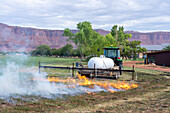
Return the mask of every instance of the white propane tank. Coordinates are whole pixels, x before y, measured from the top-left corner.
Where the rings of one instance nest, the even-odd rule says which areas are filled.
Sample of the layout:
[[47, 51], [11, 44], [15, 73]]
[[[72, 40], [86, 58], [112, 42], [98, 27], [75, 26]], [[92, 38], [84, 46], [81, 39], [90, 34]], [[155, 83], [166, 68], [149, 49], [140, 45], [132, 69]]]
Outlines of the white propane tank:
[[114, 61], [110, 58], [106, 58], [101, 56], [99, 57], [95, 57], [91, 58], [88, 62], [88, 68], [94, 68], [94, 64], [95, 64], [95, 68], [106, 69], [115, 67], [114, 66]]

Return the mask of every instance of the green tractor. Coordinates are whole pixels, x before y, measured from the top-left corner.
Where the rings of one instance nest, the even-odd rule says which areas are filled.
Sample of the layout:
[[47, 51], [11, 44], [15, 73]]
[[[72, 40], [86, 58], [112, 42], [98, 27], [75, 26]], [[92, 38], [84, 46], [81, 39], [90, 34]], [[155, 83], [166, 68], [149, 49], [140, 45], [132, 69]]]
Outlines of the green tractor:
[[118, 67], [122, 69], [122, 57], [120, 57], [120, 48], [119, 47], [115, 47], [111, 46], [112, 47], [105, 47], [104, 50], [104, 56], [108, 58], [111, 58], [114, 62], [116, 66], [120, 66]]
[[[119, 78], [120, 75], [122, 75], [122, 71], [117, 71], [113, 72], [109, 71], [99, 70], [100, 69], [110, 69], [121, 70], [123, 69], [122, 62], [122, 57], [120, 57], [120, 49], [119, 47], [115, 47], [111, 46], [112, 47], [105, 47], [104, 50], [104, 58], [103, 56], [97, 57], [92, 57], [88, 62], [88, 67], [86, 68], [94, 68], [94, 70], [79, 70], [78, 73], [82, 75], [85, 75], [86, 77], [95, 78], [93, 77], [102, 78]], [[113, 63], [113, 68], [108, 66], [112, 66], [112, 63]], [[106, 58], [111, 58], [109, 59], [103, 60]], [[112, 61], [111, 63], [112, 59], [114, 62], [114, 64]], [[97, 71], [96, 73], [95, 67], [97, 70]], [[97, 74], [97, 77], [96, 75]]]

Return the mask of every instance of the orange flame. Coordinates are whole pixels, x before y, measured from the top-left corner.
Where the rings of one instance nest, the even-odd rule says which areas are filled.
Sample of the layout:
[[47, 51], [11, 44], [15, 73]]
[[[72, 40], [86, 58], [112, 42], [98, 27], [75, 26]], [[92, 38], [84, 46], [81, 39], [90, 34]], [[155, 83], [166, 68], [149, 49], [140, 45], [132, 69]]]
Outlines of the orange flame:
[[[93, 78], [92, 80], [85, 77], [86, 76], [82, 76], [78, 74], [77, 73], [78, 79], [70, 78], [70, 77], [66, 79], [61, 79], [54, 77], [53, 78], [49, 77], [47, 80], [51, 82], [58, 82], [68, 84], [70, 84], [66, 87], [71, 88], [75, 88], [75, 85], [86, 86], [91, 88], [95, 87], [93, 86], [96, 85], [107, 90], [109, 92], [113, 93], [116, 91], [113, 89], [125, 90], [129, 90], [129, 89], [138, 87], [138, 85], [136, 84], [125, 83], [124, 81], [122, 82], [119, 81], [118, 83], [109, 82], [97, 81], [96, 82]], [[86, 93], [92, 95], [90, 94], [95, 94], [92, 92], [86, 91]], [[70, 85], [71, 84], [73, 85]]]

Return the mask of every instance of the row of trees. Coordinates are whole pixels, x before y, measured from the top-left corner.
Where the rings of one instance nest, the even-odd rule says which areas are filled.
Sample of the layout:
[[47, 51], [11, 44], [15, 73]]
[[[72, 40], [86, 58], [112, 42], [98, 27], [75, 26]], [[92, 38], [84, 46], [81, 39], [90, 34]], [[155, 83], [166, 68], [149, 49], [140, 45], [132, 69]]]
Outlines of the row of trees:
[[66, 28], [64, 31], [63, 37], [64, 36], [70, 37], [68, 41], [70, 41], [74, 42], [78, 49], [80, 53], [81, 59], [83, 60], [85, 55], [86, 56], [90, 55], [97, 56], [104, 53], [103, 52], [103, 48], [105, 47], [109, 47], [111, 45], [115, 46], [116, 47], [120, 47], [122, 51], [121, 52], [122, 56], [126, 58], [129, 57], [134, 56], [132, 57], [136, 58], [136, 53], [142, 52], [146, 52], [147, 51], [146, 48], [141, 48], [140, 45], [141, 41], [130, 41], [127, 39], [131, 38], [132, 35], [124, 32], [124, 30], [123, 26], [121, 27], [119, 27], [116, 25], [113, 26], [110, 33], [105, 36], [101, 35], [92, 29], [92, 26], [90, 22], [84, 21], [86, 22], [78, 23], [77, 26], [78, 32], [74, 34], [71, 32], [69, 28]]
[[135, 59], [136, 57], [136, 53], [142, 52], [146, 52], [147, 51], [146, 48], [141, 48], [140, 45], [141, 41], [130, 41], [127, 39], [131, 38], [132, 35], [124, 32], [124, 30], [123, 26], [119, 27], [116, 25], [113, 26], [110, 33], [106, 35], [105, 36], [101, 35], [92, 29], [92, 26], [90, 22], [84, 21], [86, 22], [81, 22], [77, 24], [78, 33], [73, 34], [69, 28], [66, 28], [64, 31], [63, 36], [69, 37], [68, 41], [71, 42], [75, 43], [77, 49], [73, 49], [73, 47], [71, 44], [67, 44], [67, 45], [59, 49], [54, 49], [56, 48], [50, 49], [50, 47], [46, 45], [42, 45], [36, 48], [37, 49], [32, 52], [32, 55], [44, 55], [49, 56], [53, 55], [66, 56], [81, 56], [81, 60], [83, 60], [85, 56], [98, 56], [102, 54], [103, 54], [103, 48], [105, 47], [109, 47], [112, 45], [115, 47], [120, 47], [121, 49], [121, 55], [125, 58], [131, 57], [132, 55]]
[[31, 55], [36, 56], [40, 55], [41, 56], [80, 56], [80, 54], [78, 50], [79, 49], [73, 49], [73, 46], [71, 44], [67, 44], [67, 45], [59, 49], [54, 48], [50, 49], [51, 48], [47, 45], [41, 45], [36, 48], [37, 49], [33, 51], [32, 50]]

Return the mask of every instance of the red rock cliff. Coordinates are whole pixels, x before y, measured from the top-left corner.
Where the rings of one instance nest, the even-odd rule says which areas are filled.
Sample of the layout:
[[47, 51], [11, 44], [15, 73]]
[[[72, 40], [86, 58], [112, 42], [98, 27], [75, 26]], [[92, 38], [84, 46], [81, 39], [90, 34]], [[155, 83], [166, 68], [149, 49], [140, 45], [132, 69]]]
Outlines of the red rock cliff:
[[[60, 48], [66, 45], [68, 42], [66, 41], [67, 37], [63, 37], [62, 35], [64, 31], [62, 30], [48, 30], [42, 29], [28, 28], [22, 27], [10, 26], [3, 24], [0, 23], [0, 51], [31, 51], [37, 47], [38, 46], [44, 44], [48, 45], [52, 48]], [[131, 31], [127, 31], [127, 33], [131, 33], [132, 34], [132, 38], [129, 40], [141, 40], [143, 45], [148, 45], [166, 43], [170, 43], [170, 32], [162, 32], [146, 33], [142, 33]], [[100, 29], [95, 30], [102, 35], [108, 34], [110, 32]], [[72, 30], [73, 34], [74, 33], [78, 32], [76, 30]]]
[[30, 51], [34, 49], [38, 46], [44, 44], [48, 45], [52, 48], [58, 48], [62, 47], [68, 43], [67, 40], [66, 42], [67, 37], [63, 37], [62, 34], [63, 34], [63, 30], [47, 30], [31, 28], [18, 27], [12, 26], [8, 26], [4, 24], [0, 24], [0, 51]]
[[142, 42], [141, 45], [161, 45], [163, 43], [170, 43], [170, 32], [158, 32], [144, 33], [137, 32], [131, 31], [127, 31], [127, 33], [131, 33], [132, 35], [132, 39], [131, 37], [130, 41], [135, 40], [140, 40]]

